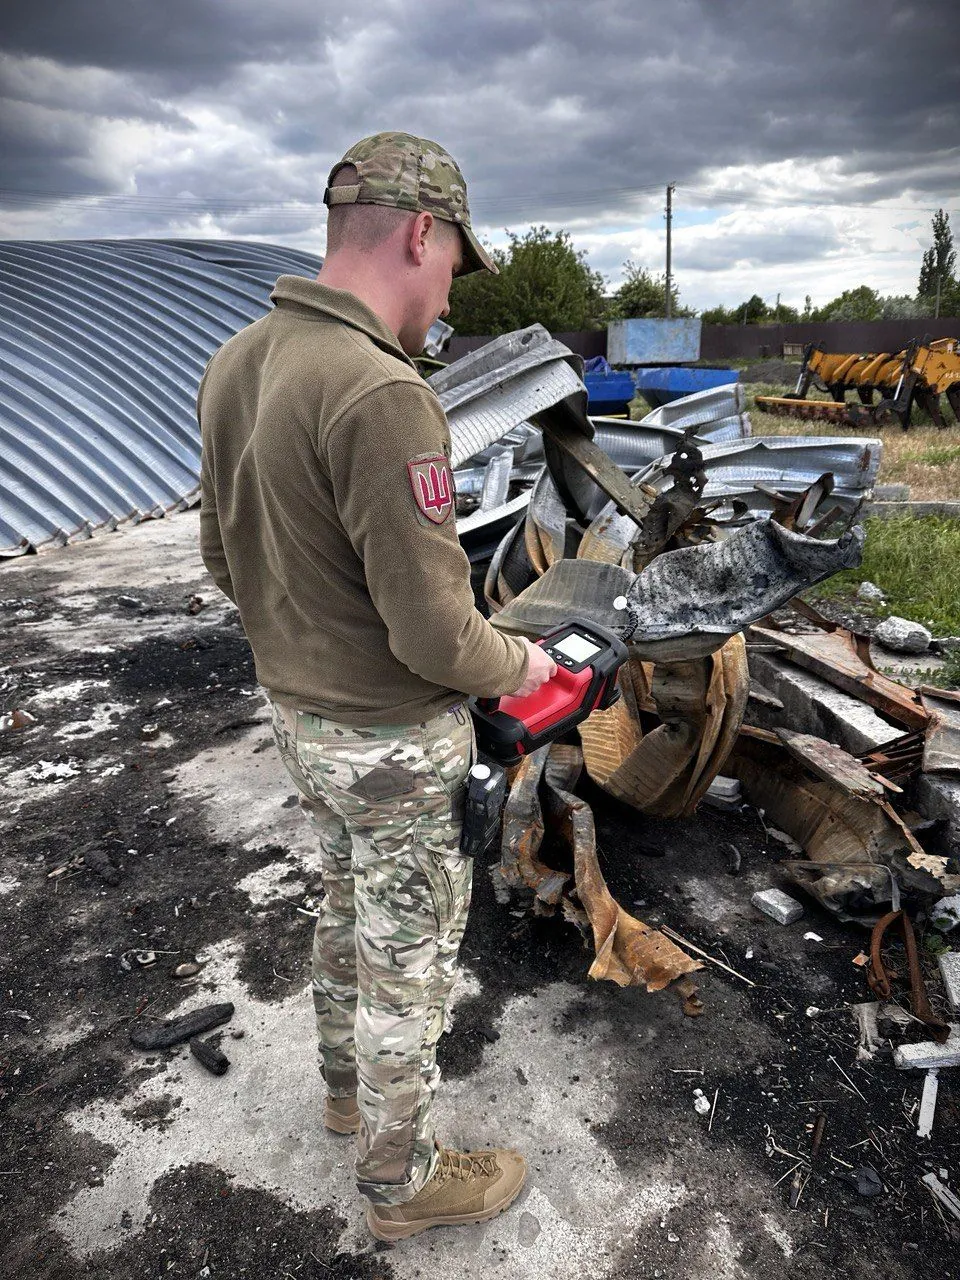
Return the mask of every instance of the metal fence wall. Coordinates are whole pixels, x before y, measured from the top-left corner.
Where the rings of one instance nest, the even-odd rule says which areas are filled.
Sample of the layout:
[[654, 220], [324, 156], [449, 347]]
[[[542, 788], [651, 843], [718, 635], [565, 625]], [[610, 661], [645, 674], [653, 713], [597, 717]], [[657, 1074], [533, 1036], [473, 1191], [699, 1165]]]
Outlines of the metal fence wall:
[[960, 318], [920, 319], [865, 322], [829, 322], [770, 325], [704, 325], [701, 336], [701, 359], [718, 361], [779, 356], [784, 343], [805, 344], [818, 341], [827, 352], [896, 352], [905, 348], [912, 340], [928, 336], [932, 338], [960, 337]]
[[[784, 343], [805, 344], [818, 341], [828, 351], [870, 352], [899, 351], [915, 338], [960, 337], [960, 318], [922, 318], [912, 320], [783, 324], [779, 325], [703, 325], [701, 332], [701, 360], [718, 362], [779, 356]], [[552, 335], [586, 358], [608, 354], [606, 329]], [[455, 359], [489, 342], [491, 337], [471, 337], [455, 335], [449, 343], [448, 358]]]

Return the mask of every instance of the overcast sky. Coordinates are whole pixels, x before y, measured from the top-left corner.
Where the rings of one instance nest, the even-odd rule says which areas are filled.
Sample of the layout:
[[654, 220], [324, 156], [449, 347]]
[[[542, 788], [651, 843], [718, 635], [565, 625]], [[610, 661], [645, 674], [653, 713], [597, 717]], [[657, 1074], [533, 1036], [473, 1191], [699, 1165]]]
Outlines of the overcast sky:
[[808, 292], [816, 304], [863, 282], [887, 293], [913, 293], [933, 209], [945, 205], [960, 224], [960, 25], [956, 3], [822, 0], [478, 0], [476, 9], [438, 0], [84, 0], [3, 0], [0, 17], [0, 237], [38, 238], [136, 235], [262, 239], [323, 253], [322, 189], [329, 167], [356, 138], [386, 128], [435, 137], [455, 155], [467, 176], [474, 225], [494, 244], [536, 222], [567, 228], [594, 266], [615, 284], [625, 258], [662, 270], [664, 186], [675, 182], [674, 269], [683, 301], [700, 308], [757, 294], [801, 306]]

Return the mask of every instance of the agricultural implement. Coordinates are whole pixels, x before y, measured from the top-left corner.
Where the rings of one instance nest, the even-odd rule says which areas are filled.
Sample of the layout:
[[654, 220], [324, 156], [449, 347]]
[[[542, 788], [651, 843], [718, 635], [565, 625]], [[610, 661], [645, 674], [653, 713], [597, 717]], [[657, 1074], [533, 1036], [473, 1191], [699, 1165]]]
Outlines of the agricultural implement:
[[[909, 428], [914, 402], [927, 412], [938, 429], [946, 426], [939, 398], [945, 394], [956, 418], [960, 423], [960, 340], [942, 339], [934, 342], [916, 341], [900, 353], [858, 354], [826, 353], [816, 344], [808, 345], [795, 392], [783, 397], [757, 397], [757, 409], [780, 415], [833, 421], [862, 429], [899, 424], [905, 430]], [[830, 393], [832, 400], [806, 400], [811, 385]], [[847, 392], [856, 391], [858, 402], [847, 402]]]

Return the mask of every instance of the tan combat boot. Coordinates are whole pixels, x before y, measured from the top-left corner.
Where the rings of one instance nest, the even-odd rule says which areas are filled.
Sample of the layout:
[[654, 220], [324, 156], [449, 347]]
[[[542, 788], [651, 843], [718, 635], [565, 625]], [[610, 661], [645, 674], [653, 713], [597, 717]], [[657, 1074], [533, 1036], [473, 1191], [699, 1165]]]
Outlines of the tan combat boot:
[[326, 1127], [337, 1134], [354, 1134], [358, 1132], [360, 1124], [360, 1114], [357, 1102], [357, 1095], [353, 1094], [343, 1098], [337, 1098], [327, 1095], [325, 1105], [324, 1122]]
[[434, 1175], [410, 1201], [394, 1206], [370, 1205], [367, 1210], [368, 1225], [376, 1238], [387, 1241], [404, 1239], [428, 1228], [444, 1225], [461, 1225], [486, 1221], [508, 1208], [524, 1185], [527, 1169], [523, 1157], [515, 1151], [502, 1149], [473, 1152], [462, 1152], [441, 1148]]

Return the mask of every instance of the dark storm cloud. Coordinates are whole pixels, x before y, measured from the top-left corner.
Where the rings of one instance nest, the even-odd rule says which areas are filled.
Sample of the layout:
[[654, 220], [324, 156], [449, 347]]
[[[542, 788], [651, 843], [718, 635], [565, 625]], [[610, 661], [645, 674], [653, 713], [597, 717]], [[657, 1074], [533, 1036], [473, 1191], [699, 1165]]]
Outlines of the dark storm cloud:
[[90, 66], [134, 72], [149, 72], [170, 85], [209, 81], [239, 63], [295, 60], [299, 51], [320, 39], [326, 25], [324, 10], [336, 15], [338, 8], [311, 0], [124, 0], [46, 0], [41, 6], [30, 0], [4, 0], [1, 43], [8, 52], [51, 59], [70, 66]]
[[[803, 167], [811, 167], [810, 198], [849, 205], [881, 199], [928, 204], [956, 197], [959, 65], [950, 47], [954, 8], [939, 0], [921, 6], [878, 0], [836, 4], [836, 0], [677, 0], [668, 7], [657, 0], [504, 0], [452, 8], [447, 0], [369, 0], [361, 7], [319, 0], [88, 0], [53, 0], [42, 6], [7, 0], [2, 21], [9, 111], [15, 104], [18, 125], [1, 140], [4, 184], [49, 189], [135, 191], [154, 198], [318, 202], [327, 167], [357, 136], [383, 128], [403, 128], [439, 139], [460, 158], [469, 179], [477, 221], [494, 228], [541, 220], [583, 226], [600, 219], [633, 223], [657, 210], [666, 181], [681, 183], [680, 199], [724, 211], [726, 197], [696, 194], [734, 166], [743, 190], [774, 205], [804, 199]], [[758, 224], [756, 235], [739, 227], [722, 250], [698, 243], [704, 271], [724, 260], [787, 262], [835, 251], [832, 228], [797, 236], [771, 235]], [[774, 185], [766, 165], [794, 161], [790, 190]], [[826, 187], [812, 172], [830, 158], [834, 177]], [[142, 125], [141, 153], [128, 132]], [[76, 120], [61, 119], [69, 104]]]
[[678, 236], [677, 246], [685, 270], [713, 272], [727, 270], [733, 265], [753, 267], [770, 266], [786, 266], [824, 257], [843, 250], [844, 244], [835, 227], [828, 223], [821, 227], [804, 230], [793, 228], [779, 232], [759, 225], [753, 231], [748, 227], [729, 230], [712, 238], [699, 240], [687, 249]]

